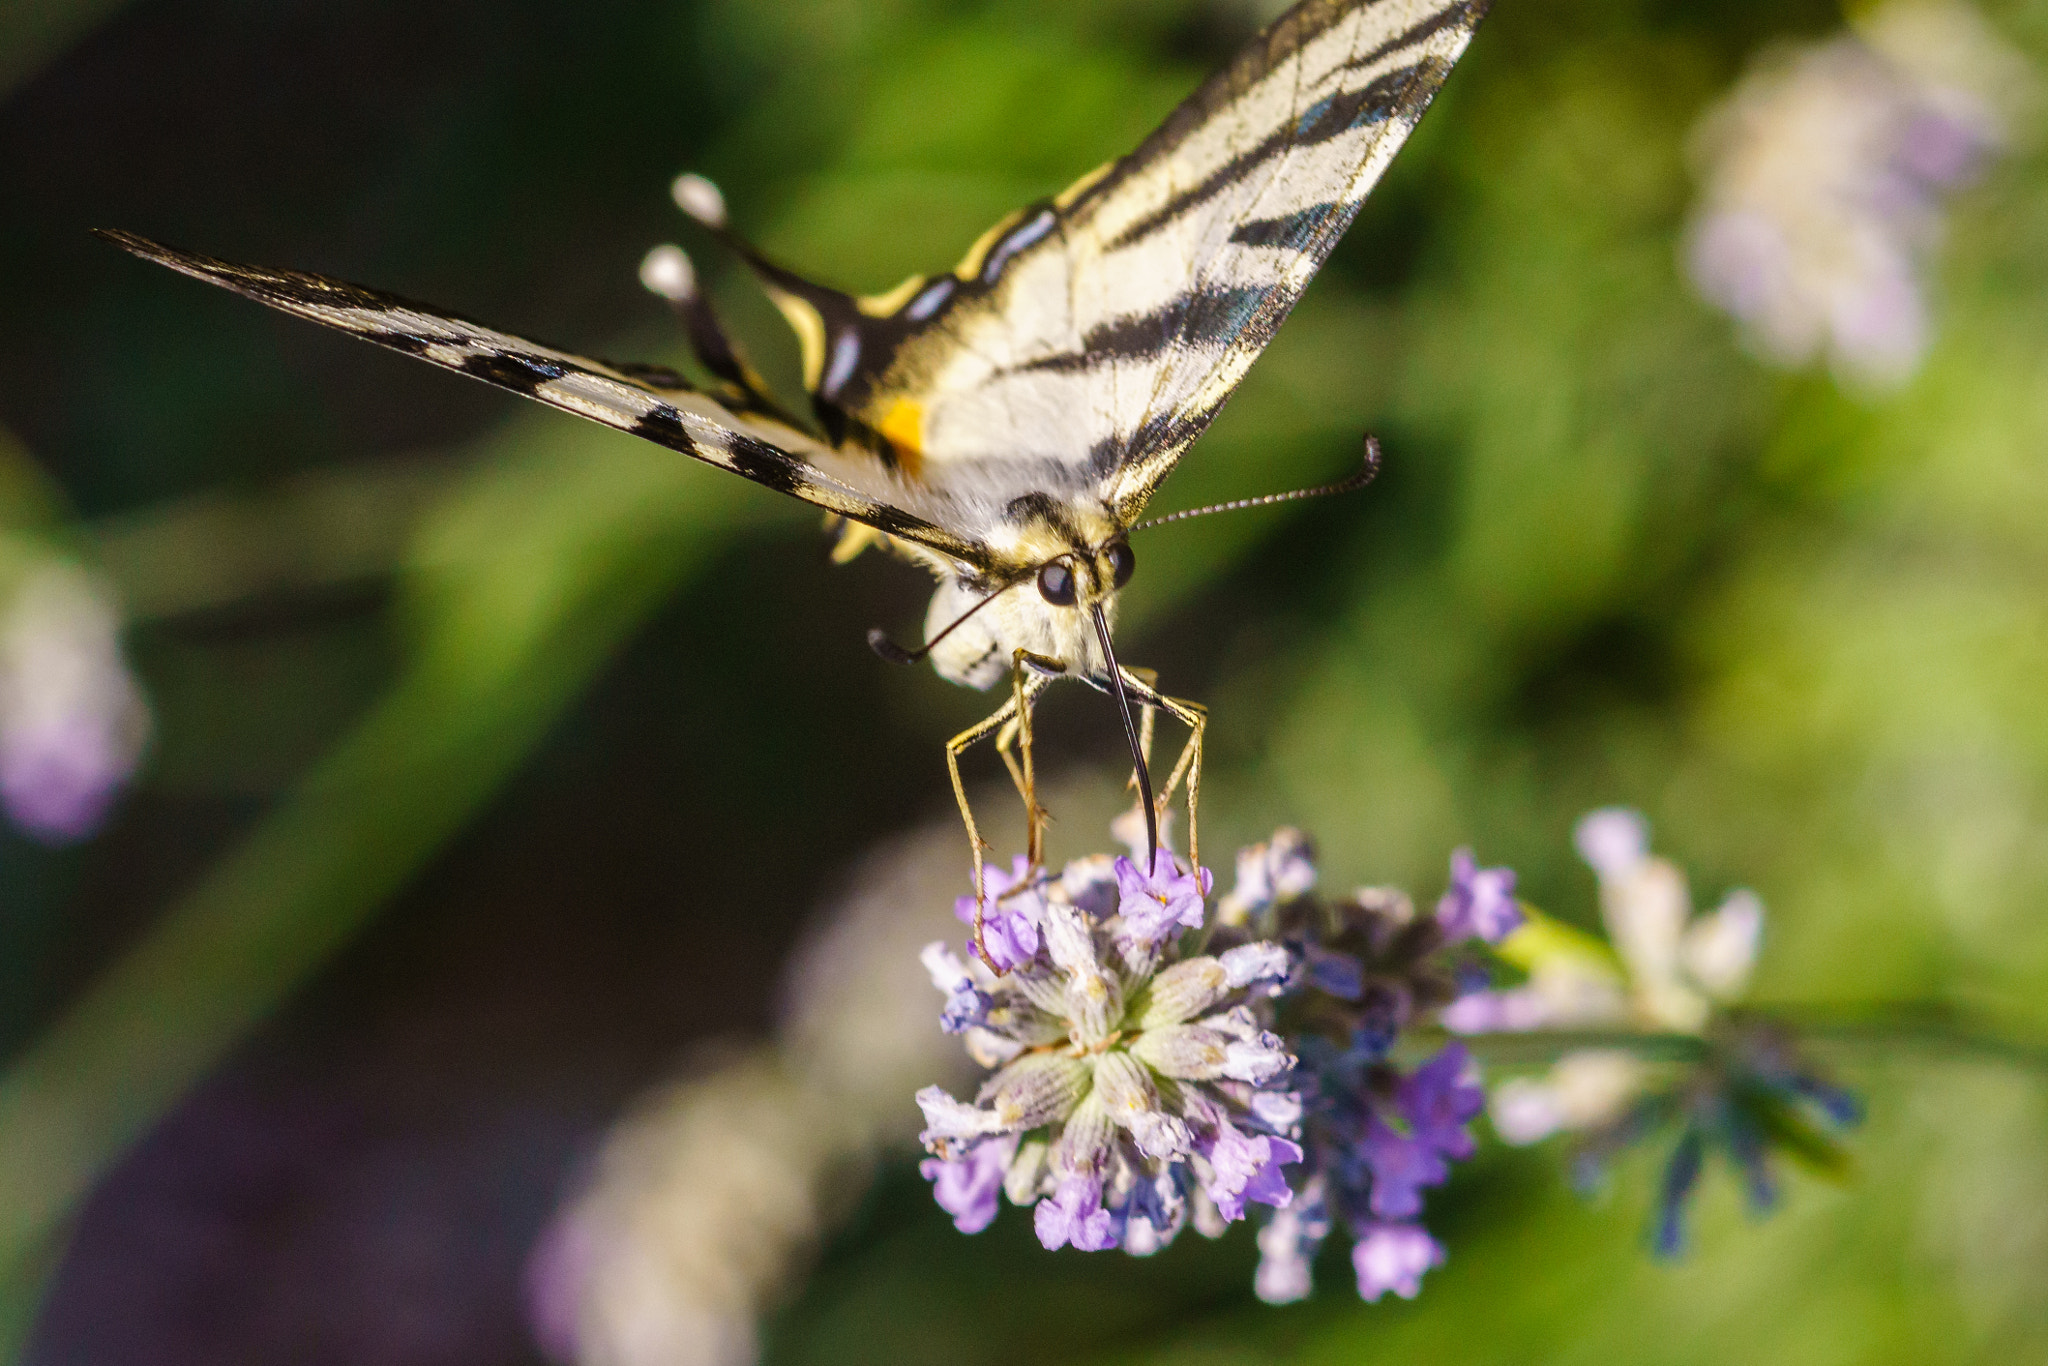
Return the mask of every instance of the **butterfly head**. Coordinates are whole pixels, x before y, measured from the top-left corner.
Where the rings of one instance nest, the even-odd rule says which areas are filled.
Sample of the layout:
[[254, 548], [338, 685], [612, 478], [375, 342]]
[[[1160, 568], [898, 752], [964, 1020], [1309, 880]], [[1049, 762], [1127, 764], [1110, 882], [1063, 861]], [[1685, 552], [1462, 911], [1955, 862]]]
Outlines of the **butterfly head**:
[[1058, 556], [1040, 565], [1033, 581], [1037, 594], [1047, 607], [1075, 609], [1084, 612], [1099, 603], [1106, 604], [1129, 580], [1135, 568], [1135, 556], [1127, 541], [1119, 538], [1104, 546], [1087, 548]]
[[949, 680], [984, 689], [1006, 680], [1019, 650], [1044, 660], [1058, 661], [1076, 676], [1100, 677], [1106, 665], [1095, 624], [1096, 615], [1113, 618], [1116, 595], [1131, 580], [1136, 557], [1123, 535], [1116, 532], [1101, 542], [1074, 544], [1073, 539], [1044, 546], [1050, 551], [1002, 588], [968, 577], [947, 579], [935, 594], [927, 618], [927, 647], [936, 670]]

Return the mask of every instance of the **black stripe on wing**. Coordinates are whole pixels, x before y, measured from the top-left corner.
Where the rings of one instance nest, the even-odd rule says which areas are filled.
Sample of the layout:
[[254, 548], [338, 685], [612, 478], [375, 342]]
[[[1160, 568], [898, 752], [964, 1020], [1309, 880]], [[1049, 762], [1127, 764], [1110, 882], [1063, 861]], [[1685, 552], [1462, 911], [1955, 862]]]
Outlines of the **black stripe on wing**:
[[[1212, 420], [1253, 358], [1267, 345], [1356, 215], [1381, 171], [1432, 102], [1487, 7], [1486, 0], [1447, 0], [1441, 7], [1349, 56], [1323, 80], [1337, 86], [1303, 106], [1291, 103], [1258, 140], [1114, 235], [1112, 243], [1128, 246], [1182, 218], [1215, 214], [1211, 204], [1256, 177], [1266, 177], [1260, 199], [1275, 199], [1280, 212], [1246, 217], [1231, 226], [1226, 241], [1255, 253], [1217, 255], [1198, 267], [1189, 286], [1194, 300], [1261, 295], [1253, 307], [1191, 308], [1181, 315], [1153, 392], [1153, 407], [1120, 452], [1097, 448], [1097, 468], [1117, 464], [1112, 497], [1121, 518], [1133, 519], [1191, 442]], [[1329, 41], [1336, 23], [1361, 11], [1356, 4], [1311, 1], [1289, 12], [1230, 66], [1206, 83], [1162, 128], [1091, 191], [1088, 198], [1114, 193], [1120, 174], [1139, 175], [1150, 158], [1167, 158], [1211, 118], [1230, 118], [1234, 101], [1249, 97], [1290, 58], [1318, 40]], [[1303, 175], [1324, 145], [1357, 133], [1365, 138], [1339, 178]], [[1365, 21], [1397, 9], [1391, 0], [1362, 6]], [[1355, 86], [1344, 83], [1347, 72], [1375, 73]]]
[[986, 551], [975, 542], [861, 492], [819, 469], [797, 451], [814, 441], [802, 433], [755, 417], [737, 415], [666, 367], [605, 362], [566, 353], [382, 291], [299, 272], [244, 266], [178, 250], [126, 232], [95, 229], [97, 235], [138, 256], [276, 308], [659, 444], [882, 531], [923, 544], [978, 567], [987, 564]]

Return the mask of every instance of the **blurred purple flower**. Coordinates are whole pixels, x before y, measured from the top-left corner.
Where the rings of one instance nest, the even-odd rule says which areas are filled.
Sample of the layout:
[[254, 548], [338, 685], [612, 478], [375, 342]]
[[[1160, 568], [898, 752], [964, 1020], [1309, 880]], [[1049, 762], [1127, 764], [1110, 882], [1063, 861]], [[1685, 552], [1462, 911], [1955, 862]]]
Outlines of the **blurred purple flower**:
[[1499, 943], [1522, 924], [1523, 917], [1512, 895], [1516, 880], [1514, 872], [1507, 868], [1480, 869], [1470, 849], [1458, 849], [1451, 859], [1451, 886], [1439, 902], [1436, 917], [1448, 941], [1477, 937], [1490, 944]]
[[1695, 137], [1703, 191], [1687, 241], [1687, 264], [1701, 295], [1739, 320], [1753, 349], [1780, 366], [1804, 365], [1825, 354], [1843, 378], [1867, 389], [1897, 386], [1916, 371], [1932, 333], [1923, 275], [1942, 230], [1943, 196], [1973, 178], [2006, 138], [2007, 115], [2032, 79], [2025, 63], [1964, 4], [1880, 3], [1862, 14], [1853, 31], [1795, 49], [1776, 48], [1760, 56], [1733, 92], [1704, 119]]
[[1410, 1223], [1379, 1223], [1367, 1225], [1353, 1248], [1352, 1259], [1361, 1298], [1374, 1303], [1390, 1290], [1404, 1299], [1414, 1299], [1420, 1292], [1422, 1275], [1445, 1261], [1444, 1248], [1420, 1226]]
[[1261, 1258], [1254, 1280], [1255, 1293], [1264, 1303], [1285, 1304], [1307, 1298], [1312, 1288], [1311, 1262], [1332, 1227], [1323, 1178], [1316, 1176], [1308, 1178], [1292, 1203], [1276, 1209], [1257, 1237]]
[[1372, 1174], [1369, 1205], [1375, 1218], [1401, 1220], [1418, 1216], [1423, 1208], [1422, 1189], [1442, 1184], [1449, 1176], [1449, 1166], [1435, 1147], [1419, 1139], [1400, 1134], [1377, 1115], [1369, 1116], [1357, 1151]]
[[53, 561], [33, 570], [21, 585], [0, 626], [0, 800], [10, 818], [28, 834], [52, 844], [83, 839], [97, 827], [137, 765], [149, 731], [148, 711], [118, 647], [119, 618], [106, 595], [81, 570]]
[[1476, 1148], [1466, 1126], [1485, 1108], [1485, 1090], [1477, 1081], [1470, 1055], [1463, 1045], [1453, 1042], [1401, 1081], [1397, 1102], [1416, 1139], [1449, 1158], [1461, 1160], [1471, 1157]]

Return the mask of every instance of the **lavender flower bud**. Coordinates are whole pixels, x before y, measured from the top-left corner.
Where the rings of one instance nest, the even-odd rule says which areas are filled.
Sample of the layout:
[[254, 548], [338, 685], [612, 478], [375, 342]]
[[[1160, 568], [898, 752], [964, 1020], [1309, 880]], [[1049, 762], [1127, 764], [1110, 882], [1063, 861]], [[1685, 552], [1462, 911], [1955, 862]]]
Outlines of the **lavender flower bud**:
[[1038, 1198], [1048, 1167], [1050, 1145], [1044, 1137], [1030, 1137], [1020, 1144], [1004, 1178], [1004, 1192], [1013, 1204], [1020, 1206], [1028, 1205]]
[[1100, 920], [1116, 913], [1120, 896], [1113, 855], [1098, 854], [1071, 861], [1062, 872], [1060, 880], [1061, 888], [1071, 903], [1093, 918]]
[[1225, 998], [1233, 987], [1229, 970], [1223, 962], [1211, 957], [1198, 957], [1165, 968], [1154, 979], [1148, 992], [1132, 1004], [1139, 1010], [1138, 1027], [1147, 1030], [1182, 1022], [1197, 1016]]
[[1175, 1169], [1170, 1168], [1150, 1178], [1141, 1176], [1134, 1182], [1125, 1205], [1124, 1251], [1137, 1256], [1148, 1256], [1170, 1244], [1187, 1221], [1187, 1202], [1181, 1192]]
[[1052, 1152], [1052, 1169], [1063, 1178], [1070, 1175], [1099, 1173], [1105, 1166], [1112, 1150], [1116, 1126], [1108, 1106], [1098, 1092], [1088, 1096], [1067, 1119]]
[[1289, 956], [1285, 948], [1276, 943], [1263, 941], [1237, 947], [1224, 953], [1220, 960], [1232, 988], [1244, 988], [1263, 983], [1278, 984], [1286, 979], [1290, 970]]
[[1201, 1024], [1181, 1024], [1146, 1030], [1130, 1047], [1131, 1054], [1165, 1077], [1193, 1081], [1212, 1080], [1223, 1077], [1231, 1037]]
[[1186, 1123], [1163, 1112], [1158, 1091], [1148, 1070], [1123, 1050], [1111, 1050], [1096, 1063], [1095, 1090], [1116, 1122], [1131, 1131], [1141, 1153], [1152, 1158], [1168, 1158], [1189, 1150], [1191, 1139]]
[[1120, 1022], [1123, 1011], [1122, 988], [1099, 962], [1090, 926], [1081, 913], [1069, 906], [1056, 904], [1048, 907], [1044, 922], [1048, 953], [1067, 978], [1063, 1013], [1070, 1023], [1070, 1032], [1075, 1044], [1092, 1045], [1108, 1038]]
[[1089, 1088], [1089, 1070], [1080, 1060], [1058, 1053], [1031, 1053], [1017, 1059], [987, 1081], [977, 1099], [992, 1109], [1000, 1130], [1029, 1130], [1054, 1121], [1067, 1113]]
[[1262, 1257], [1254, 1279], [1255, 1294], [1265, 1303], [1278, 1305], [1306, 1299], [1312, 1290], [1311, 1267], [1313, 1258], [1331, 1229], [1331, 1220], [1322, 1176], [1310, 1177], [1295, 1200], [1288, 1206], [1275, 1210], [1271, 1219], [1258, 1232], [1257, 1243]]
[[941, 1016], [941, 1028], [945, 1033], [958, 1034], [985, 1022], [991, 999], [979, 989], [963, 962], [942, 943], [936, 941], [925, 946], [919, 956], [935, 987], [948, 997]]
[[937, 1086], [927, 1086], [917, 1093], [915, 1099], [925, 1117], [926, 1127], [919, 1139], [929, 1151], [942, 1158], [950, 1159], [976, 1141], [1003, 1130], [1004, 1126], [992, 1112], [959, 1101]]
[[1264, 1031], [1254, 1040], [1235, 1040], [1226, 1046], [1226, 1060], [1222, 1069], [1222, 1076], [1256, 1085], [1262, 1085], [1282, 1075], [1293, 1066], [1295, 1059], [1285, 1048], [1284, 1043], [1278, 1035]]

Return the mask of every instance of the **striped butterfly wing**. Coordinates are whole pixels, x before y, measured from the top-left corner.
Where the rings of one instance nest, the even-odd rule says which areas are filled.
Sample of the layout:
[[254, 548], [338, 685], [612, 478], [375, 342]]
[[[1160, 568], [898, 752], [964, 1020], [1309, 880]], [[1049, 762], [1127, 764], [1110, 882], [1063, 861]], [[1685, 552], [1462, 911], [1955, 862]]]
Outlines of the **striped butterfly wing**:
[[992, 228], [952, 273], [911, 279], [884, 297], [853, 299], [756, 262], [805, 344], [808, 377], [823, 413], [841, 415], [849, 442], [865, 445], [909, 479], [997, 505], [1022, 496], [1096, 502], [1126, 526], [1221, 406], [1279, 327], [1445, 79], [1483, 14], [1486, 0], [1307, 0], [1281, 17], [1177, 109], [1136, 151]]
[[737, 411], [696, 390], [666, 367], [617, 364], [573, 355], [389, 294], [315, 275], [239, 265], [171, 248], [132, 234], [101, 229], [99, 235], [136, 255], [263, 303], [648, 440], [968, 564], [984, 565], [983, 539], [969, 531], [974, 511], [940, 490], [910, 482], [859, 449], [837, 449], [760, 412]]

